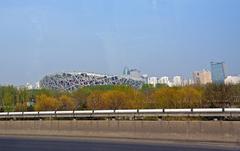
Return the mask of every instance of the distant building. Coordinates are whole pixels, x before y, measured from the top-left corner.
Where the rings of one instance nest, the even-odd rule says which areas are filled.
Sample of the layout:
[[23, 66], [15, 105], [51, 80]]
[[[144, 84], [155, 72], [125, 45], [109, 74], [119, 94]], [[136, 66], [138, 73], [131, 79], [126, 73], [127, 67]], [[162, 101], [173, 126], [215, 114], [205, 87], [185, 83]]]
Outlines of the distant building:
[[202, 70], [204, 71], [199, 71], [193, 72], [193, 79], [195, 84], [203, 84], [212, 83], [212, 81], [211, 72], [206, 70]]
[[129, 70], [129, 76], [132, 78], [137, 79], [141, 79], [141, 71], [137, 69], [133, 69]]
[[137, 69], [130, 69], [127, 67], [125, 67], [123, 71], [123, 76], [128, 77], [134, 79], [139, 79], [137, 80], [142, 79], [143, 79], [142, 74], [141, 76], [141, 71]]
[[129, 72], [129, 68], [128, 67], [124, 67], [123, 74], [124, 75], [126, 75], [124, 76], [131, 74]]
[[148, 84], [150, 84], [154, 86], [155, 88], [158, 82], [158, 78], [156, 77], [149, 77], [148, 80]]
[[239, 84], [240, 82], [240, 76], [228, 76], [225, 80], [225, 84]]
[[158, 83], [163, 84], [168, 84], [169, 82], [169, 78], [167, 76], [163, 76], [165, 77], [162, 77], [158, 79]]
[[36, 82], [35, 85], [34, 89], [40, 89], [40, 82]]
[[148, 75], [147, 74], [143, 74], [141, 77], [143, 80], [146, 85], [148, 82]]
[[188, 80], [188, 85], [193, 85], [194, 83], [195, 82], [191, 79]]
[[161, 76], [158, 80], [158, 83], [161, 84], [165, 84], [169, 86], [170, 88], [172, 86], [172, 82], [168, 79], [170, 78], [166, 76], [162, 77]]
[[224, 84], [225, 76], [226, 78], [225, 73], [225, 66], [224, 62], [211, 62], [211, 66], [212, 78], [212, 82], [218, 84]]
[[182, 82], [182, 86], [188, 86], [194, 84], [192, 79], [183, 79]]
[[173, 79], [173, 86], [182, 86], [182, 80], [181, 76], [174, 76]]
[[28, 82], [25, 86], [25, 88], [29, 90], [33, 89], [33, 86], [29, 83]]

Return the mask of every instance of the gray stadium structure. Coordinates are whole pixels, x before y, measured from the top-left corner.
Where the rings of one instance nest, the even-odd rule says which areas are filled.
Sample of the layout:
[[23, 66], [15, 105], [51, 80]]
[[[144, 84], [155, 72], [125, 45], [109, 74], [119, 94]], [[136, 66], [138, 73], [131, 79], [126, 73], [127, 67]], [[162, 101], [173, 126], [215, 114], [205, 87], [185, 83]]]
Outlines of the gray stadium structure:
[[69, 72], [65, 73], [59, 73], [45, 76], [40, 82], [40, 87], [53, 90], [57, 90], [72, 91], [82, 87], [88, 86], [105, 85], [126, 85], [131, 86], [135, 88], [141, 88], [144, 83], [145, 82], [141, 79], [132, 78], [128, 76], [111, 76], [107, 75], [99, 74], [84, 72]]

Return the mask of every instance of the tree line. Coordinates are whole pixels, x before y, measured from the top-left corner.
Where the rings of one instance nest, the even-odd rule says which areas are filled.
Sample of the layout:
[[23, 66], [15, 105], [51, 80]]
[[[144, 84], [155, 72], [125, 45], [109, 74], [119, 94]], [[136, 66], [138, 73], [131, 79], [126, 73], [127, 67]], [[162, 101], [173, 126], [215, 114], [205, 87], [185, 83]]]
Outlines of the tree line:
[[58, 110], [65, 110], [110, 109], [133, 109], [175, 108], [189, 108], [212, 107], [240, 107], [240, 84], [236, 85], [221, 85], [209, 84], [207, 85], [195, 85], [180, 87], [169, 87], [166, 85], [157, 85], [155, 88], [151, 85], [144, 85], [141, 89], [137, 89], [123, 85], [116, 85], [114, 86], [110, 85], [102, 86], [84, 87], [72, 92], [60, 91], [55, 91], [43, 89], [35, 90], [28, 90], [25, 88], [17, 88], [13, 86], [0, 86], [0, 112], [19, 111], [35, 111]]

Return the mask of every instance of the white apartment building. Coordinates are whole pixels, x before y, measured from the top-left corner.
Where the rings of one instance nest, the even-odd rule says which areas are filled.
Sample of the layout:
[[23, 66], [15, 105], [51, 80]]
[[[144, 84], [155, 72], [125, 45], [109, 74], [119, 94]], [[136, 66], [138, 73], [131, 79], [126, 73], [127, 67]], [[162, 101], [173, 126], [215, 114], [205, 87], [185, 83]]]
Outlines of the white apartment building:
[[164, 77], [160, 77], [158, 80], [158, 83], [161, 84], [165, 84], [171, 87], [172, 85], [172, 84], [169, 79], [169, 77], [165, 76]]
[[182, 86], [182, 80], [181, 76], [174, 76], [173, 79], [173, 86]]
[[225, 84], [239, 84], [240, 82], [240, 76], [227, 76], [227, 78], [225, 80]]
[[151, 84], [152, 84], [155, 88], [158, 82], [158, 78], [156, 77], [149, 77], [148, 80], [148, 82], [146, 83]]

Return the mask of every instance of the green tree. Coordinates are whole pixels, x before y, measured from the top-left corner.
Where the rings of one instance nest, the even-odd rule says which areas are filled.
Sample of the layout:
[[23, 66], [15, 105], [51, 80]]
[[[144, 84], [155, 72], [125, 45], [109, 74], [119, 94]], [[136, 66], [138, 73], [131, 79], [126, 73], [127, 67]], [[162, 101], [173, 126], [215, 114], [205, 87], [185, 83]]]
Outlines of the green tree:
[[14, 111], [15, 106], [16, 102], [16, 92], [17, 92], [16, 88], [15, 88], [12, 86], [4, 86], [6, 87], [2, 87], [2, 88], [1, 92], [2, 90], [1, 96], [2, 94], [1, 99], [2, 100], [1, 103], [2, 101], [3, 110], [7, 112]]
[[76, 102], [76, 106], [75, 109], [86, 109], [87, 107], [87, 99], [89, 95], [90, 95], [93, 90], [89, 89], [91, 88], [86, 87], [85, 88], [81, 88], [77, 90], [72, 93], [72, 97], [75, 101]]

